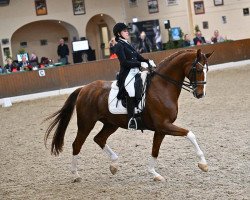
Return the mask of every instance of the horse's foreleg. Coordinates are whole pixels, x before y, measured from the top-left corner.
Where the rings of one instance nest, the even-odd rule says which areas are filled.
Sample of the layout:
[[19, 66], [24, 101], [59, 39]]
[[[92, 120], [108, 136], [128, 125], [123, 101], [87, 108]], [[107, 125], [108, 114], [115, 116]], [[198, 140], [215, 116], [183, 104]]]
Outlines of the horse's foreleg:
[[160, 147], [163, 140], [165, 136], [164, 134], [156, 133], [155, 132], [153, 140], [152, 157], [150, 159], [149, 163], [148, 170], [153, 176], [155, 181], [165, 181], [165, 180], [160, 174], [155, 171], [155, 167], [157, 163], [157, 159], [159, 152]]
[[118, 162], [117, 164], [118, 157], [116, 153], [106, 144], [106, 142], [109, 136], [113, 133], [119, 128], [110, 124], [104, 124], [104, 125], [101, 131], [94, 137], [94, 141], [98, 144], [109, 157], [111, 159], [110, 170], [113, 175], [118, 171]]
[[205, 157], [198, 144], [196, 140], [196, 138], [194, 134], [190, 131], [189, 131], [186, 137], [188, 138], [186, 139], [189, 139], [195, 147], [196, 151], [197, 154], [200, 159], [200, 163], [199, 161], [198, 166], [202, 171], [206, 172], [208, 171], [208, 167]]

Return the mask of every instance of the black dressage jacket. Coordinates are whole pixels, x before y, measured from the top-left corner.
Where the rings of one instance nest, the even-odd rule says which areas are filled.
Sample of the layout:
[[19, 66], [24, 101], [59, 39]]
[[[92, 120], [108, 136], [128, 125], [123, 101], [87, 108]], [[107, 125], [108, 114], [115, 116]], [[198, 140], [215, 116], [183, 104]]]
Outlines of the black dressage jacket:
[[116, 46], [115, 44], [115, 51], [120, 63], [120, 70], [118, 80], [118, 86], [120, 90], [125, 90], [124, 85], [125, 80], [131, 68], [139, 68], [139, 70], [141, 66], [141, 62], [147, 62], [147, 64], [149, 60], [142, 57], [135, 49], [132, 45], [120, 39], [117, 42]]

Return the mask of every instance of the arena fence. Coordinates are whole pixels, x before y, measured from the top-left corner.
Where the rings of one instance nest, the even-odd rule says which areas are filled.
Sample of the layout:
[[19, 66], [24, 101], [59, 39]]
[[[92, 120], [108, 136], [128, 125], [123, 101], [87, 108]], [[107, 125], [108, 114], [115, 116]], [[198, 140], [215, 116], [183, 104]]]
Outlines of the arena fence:
[[[14, 73], [3, 75], [0, 76], [0, 98], [10, 97], [49, 91], [64, 89], [87, 84], [95, 80], [111, 80], [115, 79], [116, 72], [119, 70], [119, 63], [117, 59], [112, 60], [106, 59], [107, 60], [102, 60], [70, 65], [49, 68], [45, 68], [44, 71], [34, 71]], [[204, 53], [208, 53], [214, 50], [214, 54], [208, 63], [211, 65], [250, 59], [250, 39], [244, 39], [246, 40], [241, 40], [221, 43], [190, 47], [190, 49], [196, 49], [200, 48]], [[157, 64], [171, 54], [182, 49], [175, 49], [166, 51], [154, 52], [143, 55], [146, 57], [154, 60]]]

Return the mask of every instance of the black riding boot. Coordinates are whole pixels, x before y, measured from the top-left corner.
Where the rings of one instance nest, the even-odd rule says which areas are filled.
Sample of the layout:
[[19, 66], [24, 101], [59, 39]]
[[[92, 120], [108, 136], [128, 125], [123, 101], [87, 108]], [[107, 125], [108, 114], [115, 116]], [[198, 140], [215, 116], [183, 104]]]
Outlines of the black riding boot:
[[135, 97], [127, 97], [127, 104], [128, 118], [129, 120], [128, 125], [128, 129], [137, 130], [137, 122], [135, 118], [134, 117], [134, 109], [135, 111], [136, 102]]

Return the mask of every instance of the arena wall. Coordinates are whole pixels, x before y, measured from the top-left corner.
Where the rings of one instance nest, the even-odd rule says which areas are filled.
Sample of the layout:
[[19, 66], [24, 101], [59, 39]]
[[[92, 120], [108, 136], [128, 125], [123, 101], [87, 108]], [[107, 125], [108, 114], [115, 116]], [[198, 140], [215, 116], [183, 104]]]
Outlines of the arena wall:
[[[113, 60], [106, 59], [104, 60], [96, 61], [71, 65], [49, 68], [44, 69], [45, 76], [39, 76], [39, 71], [22, 72], [9, 74], [0, 76], [0, 98], [3, 98], [16, 96], [56, 90], [84, 85], [96, 80], [111, 80], [115, 79], [116, 72], [119, 70], [119, 63], [117, 59]], [[214, 51], [214, 54], [209, 61], [210, 66], [211, 65], [250, 59], [250, 38], [245, 40], [240, 40], [236, 41], [198, 46], [191, 47], [195, 49], [201, 48], [204, 53], [208, 53]], [[175, 49], [171, 50], [151, 53], [147, 54], [144, 54], [144, 56], [154, 60], [158, 64], [162, 60], [173, 53], [182, 49]]]

